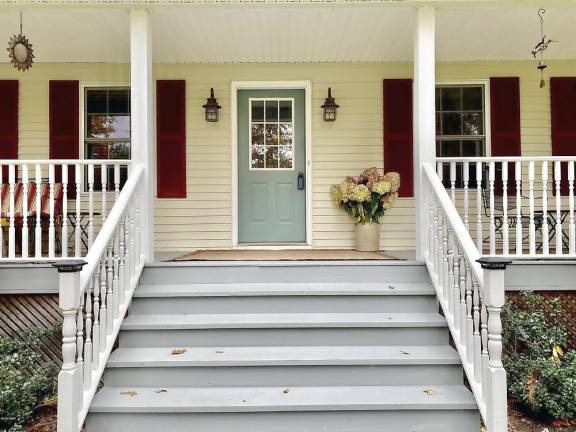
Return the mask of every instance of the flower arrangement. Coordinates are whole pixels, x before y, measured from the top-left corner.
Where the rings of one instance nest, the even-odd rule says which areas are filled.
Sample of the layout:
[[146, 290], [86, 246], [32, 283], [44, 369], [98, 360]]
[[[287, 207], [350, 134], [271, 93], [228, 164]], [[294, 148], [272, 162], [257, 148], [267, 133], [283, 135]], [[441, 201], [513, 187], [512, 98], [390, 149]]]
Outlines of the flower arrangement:
[[399, 174], [395, 172], [391, 172], [381, 175], [377, 168], [373, 167], [365, 170], [357, 177], [348, 176], [341, 184], [331, 186], [330, 193], [331, 198], [338, 206], [342, 208], [359, 224], [378, 224], [386, 211], [393, 207], [398, 197], [398, 190], [400, 186], [400, 178]]

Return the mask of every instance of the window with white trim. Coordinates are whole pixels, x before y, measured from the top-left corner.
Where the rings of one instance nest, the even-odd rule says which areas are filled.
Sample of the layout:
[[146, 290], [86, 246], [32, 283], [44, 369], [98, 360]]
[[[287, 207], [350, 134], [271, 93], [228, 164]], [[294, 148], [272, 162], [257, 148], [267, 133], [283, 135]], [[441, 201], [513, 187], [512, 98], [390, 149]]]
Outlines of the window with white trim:
[[[86, 87], [84, 91], [84, 123], [83, 150], [85, 159], [130, 159], [131, 143], [131, 116], [130, 89], [126, 87]], [[107, 174], [108, 182], [107, 186], [109, 190], [113, 190], [114, 184], [113, 167], [109, 166]], [[95, 188], [100, 185], [101, 174], [100, 167], [95, 167]], [[120, 173], [121, 184], [125, 183], [127, 176], [127, 167], [123, 166]]]
[[[437, 85], [436, 90], [436, 143], [437, 157], [481, 157], [486, 155], [487, 140], [486, 135], [486, 117], [485, 86], [481, 84], [468, 84], [464, 85]], [[457, 164], [457, 187], [463, 187], [463, 164]], [[475, 172], [470, 172], [470, 181], [475, 181]]]
[[250, 170], [261, 170], [265, 169], [284, 170], [294, 169], [294, 125], [293, 118], [294, 100], [290, 98], [259, 99], [250, 99]]

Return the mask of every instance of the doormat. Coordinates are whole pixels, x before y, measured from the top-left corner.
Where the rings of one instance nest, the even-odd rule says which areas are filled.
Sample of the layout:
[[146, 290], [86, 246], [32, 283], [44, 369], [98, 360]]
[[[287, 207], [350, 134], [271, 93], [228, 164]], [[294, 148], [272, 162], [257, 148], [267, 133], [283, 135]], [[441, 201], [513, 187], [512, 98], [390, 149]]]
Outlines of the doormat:
[[351, 250], [309, 249], [303, 249], [301, 250], [202, 250], [193, 252], [174, 259], [171, 261], [309, 261], [328, 261], [332, 260], [336, 261], [345, 260], [396, 260], [397, 258], [386, 253], [382, 252], [362, 252]]

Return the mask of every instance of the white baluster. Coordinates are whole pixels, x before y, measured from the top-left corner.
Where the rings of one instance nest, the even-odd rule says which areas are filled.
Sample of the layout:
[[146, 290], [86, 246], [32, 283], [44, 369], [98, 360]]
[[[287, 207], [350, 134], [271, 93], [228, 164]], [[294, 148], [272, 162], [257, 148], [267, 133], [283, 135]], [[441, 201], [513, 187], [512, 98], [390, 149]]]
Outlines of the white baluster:
[[126, 257], [125, 238], [125, 213], [121, 217], [119, 227], [119, 258], [120, 258], [118, 271], [119, 275], [119, 304], [124, 304], [126, 297], [125, 298], [127, 284], [126, 281], [126, 276], [125, 261]]
[[477, 160], [476, 165], [476, 180], [477, 178], [476, 187], [476, 242], [478, 250], [481, 254], [483, 251], [483, 238], [482, 215], [482, 176], [483, 178], [482, 162]]
[[[97, 265], [95, 269], [92, 277], [93, 299], [94, 322], [93, 329], [93, 370], [98, 370], [99, 366], [100, 344], [100, 336], [101, 332], [100, 325], [100, 278], [99, 265]], [[105, 344], [105, 338], [103, 342]]]
[[129, 202], [128, 207], [125, 212], [124, 217], [124, 241], [125, 253], [125, 285], [126, 289], [129, 289], [131, 284], [131, 266], [132, 260], [131, 256], [132, 254], [130, 247], [130, 214], [131, 202]]
[[92, 315], [93, 301], [92, 296], [94, 279], [91, 277], [86, 289], [85, 298], [85, 309], [86, 331], [86, 339], [84, 345], [84, 389], [88, 390], [91, 385], [93, 353], [92, 332], [93, 323], [92, 320]]
[[454, 320], [454, 326], [456, 330], [461, 331], [460, 324], [461, 326], [460, 315], [460, 259], [461, 253], [459, 244], [455, 244], [454, 251], [454, 260], [453, 264], [454, 270], [454, 283], [452, 288], [451, 301], [451, 307], [450, 307]]
[[463, 180], [464, 200], [463, 204], [464, 208], [464, 224], [468, 232], [470, 228], [469, 225], [469, 171], [470, 169], [468, 161], [465, 161], [463, 168]]
[[49, 164], [48, 168], [49, 172], [49, 234], [48, 238], [49, 242], [49, 257], [54, 259], [55, 253], [55, 229], [54, 218], [55, 206], [54, 193], [55, 173], [55, 169], [54, 164]]
[[101, 341], [100, 352], [102, 353], [105, 351], [107, 338], [108, 317], [107, 292], [107, 282], [106, 259], [106, 255], [105, 251], [100, 259], [100, 298], [101, 302], [100, 307], [100, 343]]
[[15, 165], [11, 163], [9, 166], [9, 242], [8, 255], [11, 259], [15, 258]]
[[562, 255], [563, 251], [563, 232], [561, 216], [561, 176], [562, 178], [561, 169], [561, 161], [554, 161], [555, 198], [556, 212], [555, 238], [556, 237], [556, 255]]
[[481, 365], [482, 347], [480, 321], [480, 301], [479, 284], [472, 274], [473, 280], [472, 279], [473, 289], [473, 309], [474, 331], [474, 377], [476, 382], [480, 383], [482, 379], [482, 369]]
[[29, 196], [29, 180], [28, 165], [23, 163], [22, 168], [22, 173], [23, 195], [23, 207], [22, 216], [23, 220], [22, 225], [22, 244], [21, 248], [22, 252], [22, 258], [28, 258], [29, 253], [28, 248], [29, 237], [28, 226], [28, 218], [29, 208], [28, 204]]
[[75, 213], [75, 225], [74, 229], [75, 241], [75, 257], [81, 257], [81, 249], [82, 245], [81, 240], [82, 231], [81, 218], [81, 207], [82, 175], [83, 170], [81, 164], [75, 164], [75, 184], [76, 190]]
[[516, 161], [515, 164], [516, 197], [516, 217], [517, 221], [516, 228], [516, 254], [520, 256], [523, 254], [523, 234], [522, 211], [522, 165], [521, 161]]
[[41, 258], [42, 254], [42, 240], [41, 217], [41, 202], [42, 188], [41, 165], [36, 163], [35, 168], [36, 197], [35, 203], [36, 211], [35, 241], [35, 258]]
[[106, 292], [108, 309], [107, 314], [107, 334], [111, 336], [113, 329], [114, 313], [116, 306], [114, 303], [114, 267], [113, 248], [113, 244], [111, 240], [108, 244], [106, 254], [106, 276], [107, 294]]
[[504, 161], [506, 162], [502, 162], [502, 185], [503, 189], [502, 192], [503, 220], [502, 232], [503, 236], [503, 254], [508, 256], [509, 252], [509, 231], [508, 208], [508, 162]]
[[529, 197], [529, 252], [532, 256], [536, 253], [535, 224], [534, 214], [535, 210], [534, 184], [535, 176], [535, 163], [531, 160], [528, 164]]
[[120, 165], [118, 164], [114, 164], [114, 182], [115, 198], [115, 202], [117, 202], [120, 192]]
[[[489, 358], [488, 349], [488, 314], [486, 306], [485, 294], [484, 289], [480, 289], [480, 296], [481, 306], [480, 313], [481, 317], [480, 320], [481, 324], [480, 328], [481, 340], [482, 344], [481, 359], [482, 380], [481, 378], [482, 383], [486, 384], [488, 377], [488, 362]], [[487, 384], [482, 386], [483, 392], [483, 400], [486, 400], [488, 396], [488, 388]]]
[[107, 196], [107, 165], [103, 164], [101, 166], [101, 183], [102, 187], [101, 191], [101, 195], [102, 215], [101, 213], [102, 225], [105, 221], [107, 216], [107, 200], [106, 202]]
[[88, 166], [88, 193], [89, 197], [88, 222], [88, 247], [89, 249], [92, 245], [94, 237], [94, 166], [91, 162]]
[[542, 246], [544, 255], [549, 255], [549, 238], [548, 213], [548, 187], [547, 189], [548, 181], [548, 162], [543, 160], [542, 165], [542, 212], [543, 216], [542, 233]]
[[456, 181], [456, 163], [454, 162], [450, 162], [450, 188], [451, 194], [450, 192], [451, 199], [453, 204], [455, 204], [455, 193], [456, 187], [455, 189]]
[[460, 332], [460, 340], [463, 346], [466, 346], [467, 326], [467, 317], [466, 294], [466, 279], [467, 277], [466, 272], [464, 251], [462, 251], [460, 259], [459, 274], [459, 302]]
[[441, 284], [446, 291], [449, 287], [450, 273], [450, 263], [449, 230], [446, 219], [443, 213], [441, 213], [441, 226], [442, 240], [441, 247], [440, 251], [442, 259], [442, 267], [441, 274], [442, 272]]
[[114, 313], [114, 319], [117, 319], [119, 316], [120, 296], [120, 292], [119, 262], [120, 258], [119, 243], [119, 225], [114, 231], [113, 246], [113, 291]]
[[[140, 214], [140, 208], [139, 203], [134, 208], [135, 209], [134, 214], [134, 218], [135, 222], [134, 227], [135, 246], [133, 250], [135, 251], [135, 264], [138, 265], [140, 264], [142, 255], [141, 250], [141, 237]], [[135, 191], [135, 203], [141, 202], [139, 196], [141, 192], [137, 188]]]
[[64, 164], [62, 166], [62, 188], [63, 192], [62, 207], [62, 213], [61, 220], [62, 224], [61, 228], [61, 253], [64, 258], [68, 257], [68, 223], [67, 219], [68, 209], [68, 165]]
[[446, 246], [444, 263], [445, 263], [443, 267], [445, 276], [443, 282], [443, 287], [444, 299], [447, 300], [449, 305], [453, 304], [452, 293], [452, 289], [454, 282], [453, 262], [454, 260], [454, 235], [449, 225], [446, 228], [446, 233], [447, 239]]
[[77, 358], [77, 366], [79, 377], [79, 381], [82, 383], [84, 380], [84, 325], [85, 321], [84, 312], [84, 293], [80, 293], [80, 304], [77, 310], [77, 315], [76, 319], [77, 327], [77, 331], [76, 342], [77, 346], [76, 350]]
[[489, 225], [490, 229], [489, 233], [490, 255], [496, 255], [495, 222], [495, 198], [494, 194], [495, 172], [495, 164], [493, 161], [489, 163], [489, 210], [490, 220]]
[[464, 338], [467, 354], [467, 359], [469, 363], [473, 364], [474, 360], [474, 332], [473, 309], [473, 282], [472, 284], [473, 277], [469, 263], [466, 259], [465, 263], [467, 276], [465, 285], [466, 287], [466, 337]]
[[575, 174], [574, 161], [570, 161], [568, 164], [568, 175], [569, 197], [569, 253], [573, 256], [576, 252], [576, 234], [574, 214], [574, 186]]

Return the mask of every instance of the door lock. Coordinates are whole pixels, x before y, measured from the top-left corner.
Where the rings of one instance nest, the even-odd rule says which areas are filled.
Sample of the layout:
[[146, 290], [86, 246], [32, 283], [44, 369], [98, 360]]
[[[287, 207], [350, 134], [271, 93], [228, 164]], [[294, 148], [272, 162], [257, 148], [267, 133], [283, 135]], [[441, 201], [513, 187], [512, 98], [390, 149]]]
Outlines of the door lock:
[[303, 190], [305, 186], [305, 178], [303, 170], [298, 173], [297, 184], [298, 191], [299, 190]]

